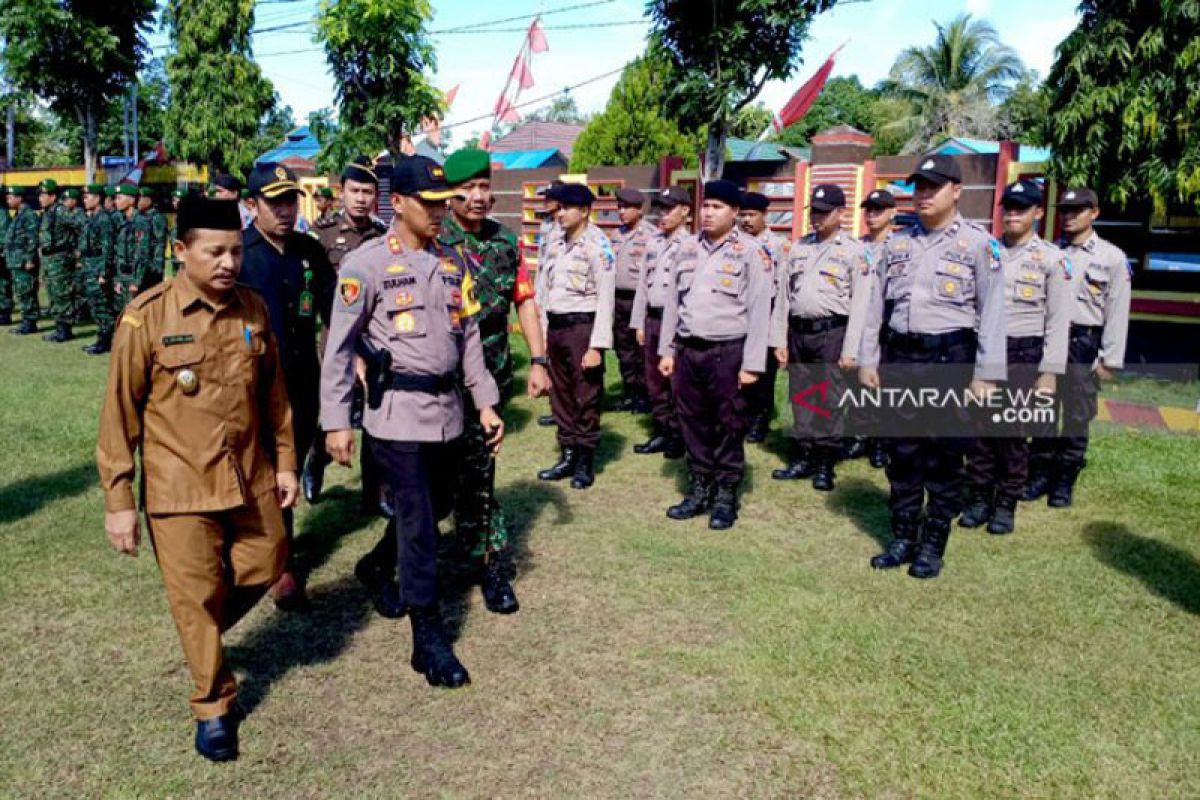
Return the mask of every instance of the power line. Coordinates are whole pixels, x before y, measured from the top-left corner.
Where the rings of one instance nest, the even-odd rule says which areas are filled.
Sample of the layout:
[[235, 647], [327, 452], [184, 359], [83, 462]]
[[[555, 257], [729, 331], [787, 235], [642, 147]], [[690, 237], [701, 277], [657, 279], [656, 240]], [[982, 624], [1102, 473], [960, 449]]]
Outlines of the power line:
[[[545, 102], [576, 89], [602, 80], [622, 72], [626, 68], [623, 66], [618, 68], [571, 85], [565, 86], [553, 93], [512, 105], [513, 110]], [[495, 116], [494, 111], [479, 116], [451, 123], [440, 125], [441, 130], [459, 127], [491, 118]]]
[[[597, 6], [611, 4], [615, 0], [595, 0], [591, 2], [587, 2], [548, 11], [480, 22], [460, 27], [453, 30], [463, 31], [511, 22], [564, 13]], [[430, 34], [439, 34], [447, 31], [431, 31]]]
[[[556, 31], [616, 27], [647, 24], [645, 19], [577, 24], [543, 27], [543, 31]], [[452, 29], [440, 31], [431, 31], [430, 35], [484, 34], [522, 32], [527, 29], [521, 26], [520, 28], [491, 28], [482, 30], [470, 29]]]

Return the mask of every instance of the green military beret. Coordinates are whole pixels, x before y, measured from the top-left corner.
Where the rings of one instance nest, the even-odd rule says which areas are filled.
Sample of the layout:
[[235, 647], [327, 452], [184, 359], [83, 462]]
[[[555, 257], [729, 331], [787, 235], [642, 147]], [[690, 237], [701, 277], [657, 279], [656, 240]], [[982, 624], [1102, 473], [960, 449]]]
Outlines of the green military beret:
[[328, 199], [334, 199], [334, 193], [332, 189], [328, 187], [321, 187], [316, 189], [314, 193], [317, 196], [322, 197]]
[[40, 192], [43, 192], [56, 195], [59, 193], [59, 188], [57, 182], [52, 179], [45, 179], [38, 183], [38, 188]]
[[172, 197], [176, 199], [182, 199], [188, 196], [188, 191], [186, 188], [176, 187], [172, 192]]
[[68, 188], [62, 191], [63, 198], [75, 199], [77, 200], [81, 198], [82, 194], [81, 190], [77, 188]]
[[491, 164], [488, 152], [480, 149], [468, 148], [452, 153], [443, 164], [447, 183], [455, 185], [481, 177], [491, 177]]
[[18, 185], [12, 185], [8, 187], [8, 193], [15, 195], [24, 195], [26, 191], [26, 187]]
[[103, 189], [105, 197], [115, 197], [117, 193], [116, 187], [111, 186], [107, 186]]
[[102, 184], [94, 183], [86, 185], [83, 191], [84, 194], [103, 195], [108, 194], [108, 189]]
[[239, 197], [243, 200], [247, 199], [251, 196], [248, 189], [242, 189], [239, 193]]
[[138, 195], [142, 197], [154, 197], [154, 192], [150, 187], [147, 186], [138, 188]]
[[122, 183], [115, 187], [114, 191], [114, 195], [122, 196], [137, 197], [139, 193], [138, 188], [134, 184]]

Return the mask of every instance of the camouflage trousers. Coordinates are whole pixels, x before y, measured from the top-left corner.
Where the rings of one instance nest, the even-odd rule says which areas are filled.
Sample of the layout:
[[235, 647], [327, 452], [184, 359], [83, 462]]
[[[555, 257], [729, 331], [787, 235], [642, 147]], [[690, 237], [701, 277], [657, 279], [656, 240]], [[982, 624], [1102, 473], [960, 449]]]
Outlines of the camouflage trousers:
[[105, 278], [103, 265], [85, 265], [80, 270], [82, 294], [87, 309], [97, 326], [97, 334], [101, 336], [112, 333], [114, 326], [114, 305], [111, 292], [111, 284], [109, 280], [101, 281]]
[[39, 270], [36, 264], [31, 271], [20, 267], [12, 269], [12, 274], [16, 304], [20, 309], [23, 320], [37, 322], [40, 317], [40, 309], [38, 295], [38, 286]]
[[502, 551], [507, 547], [509, 535], [502, 509], [495, 497], [495, 461], [486, 443], [486, 435], [478, 419], [478, 414], [468, 394], [464, 391], [464, 431], [461, 439], [459, 485], [455, 501], [456, 531], [463, 545], [472, 545], [472, 556], [477, 557]]
[[0, 258], [0, 313], [9, 314], [13, 311], [14, 306], [13, 301], [13, 281], [12, 276], [3, 258]]
[[111, 303], [112, 315], [114, 320], [118, 317], [134, 296], [130, 292], [130, 288], [133, 284], [132, 278], [116, 276], [111, 280]]
[[54, 318], [56, 323], [70, 325], [74, 323], [77, 301], [73, 259], [63, 254], [45, 255], [42, 260], [50, 303], [50, 316]]
[[74, 295], [75, 301], [74, 320], [78, 325], [94, 319], [91, 309], [92, 305], [88, 284], [89, 279], [88, 270], [82, 262], [77, 262], [73, 270], [74, 282]]

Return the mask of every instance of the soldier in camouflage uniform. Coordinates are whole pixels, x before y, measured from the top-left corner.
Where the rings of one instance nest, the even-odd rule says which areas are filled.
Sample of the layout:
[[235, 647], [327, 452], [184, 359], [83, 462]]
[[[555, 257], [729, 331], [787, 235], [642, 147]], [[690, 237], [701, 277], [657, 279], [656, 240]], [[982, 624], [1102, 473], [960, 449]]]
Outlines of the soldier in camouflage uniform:
[[[479, 309], [477, 316], [486, 364], [500, 391], [500, 410], [513, 393], [513, 364], [508, 335], [510, 305], [514, 305], [532, 358], [527, 391], [532, 398], [548, 391], [549, 383], [539, 314], [532, 287], [515, 235], [487, 216], [492, 206], [490, 159], [485, 150], [465, 149], [452, 154], [445, 163], [447, 181], [456, 189], [456, 196], [449, 201], [450, 213], [445, 216], [438, 239], [443, 247], [457, 251], [470, 263], [471, 290]], [[456, 527], [461, 540], [474, 548], [471, 556], [482, 559], [482, 592], [487, 608], [496, 613], [513, 613], [520, 607], [505, 570], [508, 531], [494, 491], [495, 463], [487, 443], [487, 434], [477, 422], [478, 415], [469, 409], [464, 415], [463, 462], [455, 510]]]
[[172, 267], [172, 275], [176, 275], [180, 272], [181, 263], [177, 258], [174, 251], [174, 243], [178, 237], [177, 220], [178, 208], [181, 200], [188, 196], [188, 190], [184, 188], [177, 188], [172, 191], [172, 209], [175, 214], [172, 219], [166, 241], [166, 246], [169, 251], [169, 257]]
[[80, 203], [82, 196], [82, 190], [77, 188], [67, 188], [62, 190], [62, 204], [75, 231], [76, 250], [72, 261], [71, 272], [73, 279], [73, 291], [74, 305], [72, 315], [73, 323], [77, 325], [90, 321], [78, 247], [78, 243], [86, 220], [86, 215]]
[[115, 233], [112, 217], [102, 208], [103, 187], [97, 184], [87, 186], [83, 196], [85, 218], [79, 241], [79, 249], [83, 292], [92, 318], [97, 324], [97, 341], [82, 349], [91, 356], [110, 352], [114, 323], [112, 295], [112, 282]]
[[72, 215], [59, 201], [60, 190], [56, 182], [47, 178], [39, 184], [39, 203], [42, 208], [40, 218], [38, 239], [40, 263], [44, 270], [51, 307], [51, 314], [55, 319], [55, 330], [42, 338], [46, 341], [59, 343], [71, 340], [76, 306], [74, 273], [78, 232]]
[[124, 216], [116, 234], [114, 257], [113, 294], [114, 314], [119, 315], [138, 292], [146, 288], [147, 276], [151, 274], [153, 255], [153, 232], [148, 218], [138, 213], [136, 208], [137, 188], [130, 184], [122, 184], [116, 188], [116, 208]]
[[[10, 325], [13, 309], [12, 286], [12, 277], [7, 265], [4, 250], [4, 243], [10, 222], [7, 205], [0, 205], [0, 325]], [[7, 199], [8, 188], [0, 184], [0, 204], [4, 204]]]
[[38, 298], [38, 286], [39, 264], [37, 251], [39, 222], [38, 215], [24, 204], [24, 187], [11, 186], [7, 199], [8, 209], [15, 212], [7, 227], [4, 243], [5, 259], [12, 277], [16, 303], [21, 312], [22, 322], [10, 332], [19, 335], [35, 334], [40, 313]]
[[167, 240], [167, 222], [165, 216], [158, 212], [154, 205], [154, 193], [150, 187], [140, 187], [137, 205], [139, 213], [148, 220], [152, 237], [152, 252], [150, 264], [145, 280], [145, 289], [162, 281], [164, 270], [164, 262]]

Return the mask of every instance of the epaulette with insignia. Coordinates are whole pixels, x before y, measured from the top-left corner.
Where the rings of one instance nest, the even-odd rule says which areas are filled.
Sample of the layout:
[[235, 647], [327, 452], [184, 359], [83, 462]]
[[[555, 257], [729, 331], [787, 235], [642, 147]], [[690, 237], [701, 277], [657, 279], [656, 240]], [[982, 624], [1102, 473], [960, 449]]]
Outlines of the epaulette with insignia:
[[173, 279], [161, 282], [143, 291], [138, 292], [136, 296], [129, 302], [128, 306], [133, 308], [142, 309], [146, 307], [149, 303], [161, 297], [164, 293], [173, 283]]
[[393, 254], [400, 254], [404, 249], [403, 245], [400, 240], [399, 237], [394, 234], [386, 237], [387, 246]]

